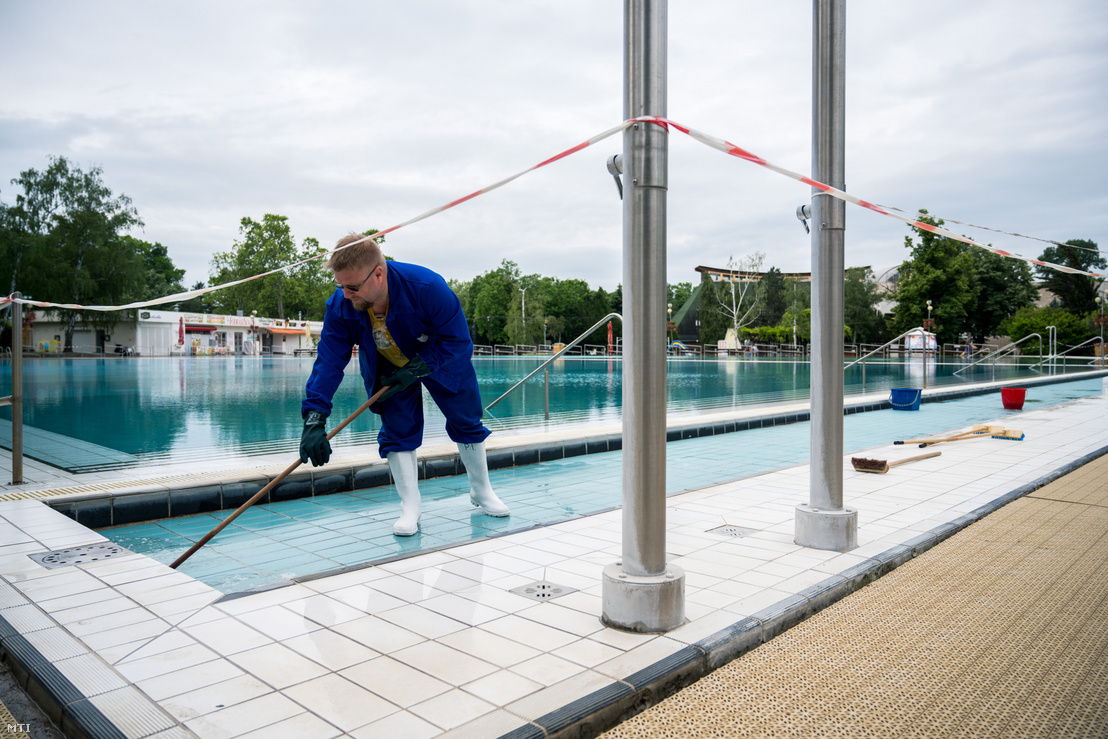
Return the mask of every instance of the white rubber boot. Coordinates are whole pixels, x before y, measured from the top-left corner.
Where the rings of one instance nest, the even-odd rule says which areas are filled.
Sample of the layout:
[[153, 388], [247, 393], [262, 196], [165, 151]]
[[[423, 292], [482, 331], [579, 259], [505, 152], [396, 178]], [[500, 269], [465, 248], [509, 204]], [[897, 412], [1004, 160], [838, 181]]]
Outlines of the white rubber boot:
[[505, 517], [509, 515], [509, 509], [497, 496], [493, 490], [488, 474], [485, 442], [474, 444], [458, 444], [461, 460], [465, 467], [471, 488], [470, 495], [470, 500], [473, 505], [481, 508], [486, 515], [497, 517]]
[[387, 454], [387, 460], [401, 503], [401, 517], [394, 523], [393, 530], [395, 536], [410, 536], [418, 533], [421, 508], [420, 493], [418, 487], [418, 472], [416, 450], [392, 452]]

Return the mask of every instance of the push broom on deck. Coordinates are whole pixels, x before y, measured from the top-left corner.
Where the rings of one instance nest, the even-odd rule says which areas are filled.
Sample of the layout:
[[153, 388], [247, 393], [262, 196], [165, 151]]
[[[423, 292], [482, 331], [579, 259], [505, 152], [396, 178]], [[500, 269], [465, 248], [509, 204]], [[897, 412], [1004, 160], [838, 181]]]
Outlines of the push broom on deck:
[[877, 474], [885, 474], [893, 467], [911, 462], [939, 456], [943, 453], [936, 451], [891, 462], [884, 460], [852, 457], [851, 462], [856, 471]]

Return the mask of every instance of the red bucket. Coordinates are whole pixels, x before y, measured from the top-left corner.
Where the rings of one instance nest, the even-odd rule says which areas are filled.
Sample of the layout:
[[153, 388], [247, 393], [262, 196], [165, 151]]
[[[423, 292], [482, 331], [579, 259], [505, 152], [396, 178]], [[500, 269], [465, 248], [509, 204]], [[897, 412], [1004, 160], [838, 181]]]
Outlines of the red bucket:
[[1006, 387], [1001, 389], [1001, 395], [1003, 407], [1009, 410], [1022, 410], [1025, 400], [1026, 388], [1018, 387]]

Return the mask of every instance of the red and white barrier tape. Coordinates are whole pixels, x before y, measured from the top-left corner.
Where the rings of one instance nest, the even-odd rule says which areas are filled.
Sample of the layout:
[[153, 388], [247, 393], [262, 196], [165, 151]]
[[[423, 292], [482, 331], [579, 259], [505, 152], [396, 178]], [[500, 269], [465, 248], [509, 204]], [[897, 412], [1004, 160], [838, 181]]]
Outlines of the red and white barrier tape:
[[[903, 222], [915, 227], [982, 248], [1001, 256], [1020, 260], [1070, 274], [1080, 274], [1102, 279], [1108, 276], [1026, 257], [982, 244], [943, 228], [900, 214], [909, 212], [897, 208], [871, 203], [808, 177], [771, 163], [727, 141], [682, 125], [664, 117], [648, 116], [626, 121], [541, 162], [499, 181], [359, 240], [343, 246], [345, 248], [372, 238], [377, 238], [423, 220], [506, 185], [524, 175], [560, 160], [614, 135], [636, 123], [645, 122], [673, 128], [706, 145], [730, 155], [756, 164], [817, 189], [831, 196]], [[55, 303], [23, 299], [14, 302], [45, 308], [100, 311], [115, 311], [181, 302], [214, 291], [239, 285], [329, 256], [330, 250], [318, 255], [249, 277], [205, 288], [187, 291], [151, 300], [112, 306]], [[1063, 246], [1058, 242], [952, 221], [959, 224]], [[0, 306], [14, 301], [10, 296], [0, 299]]]
[[[909, 211], [878, 205], [864, 200], [808, 177], [771, 163], [727, 141], [684, 126], [666, 118], [656, 117], [645, 117], [636, 120], [650, 121], [663, 126], [671, 126], [700, 142], [731, 155], [759, 165], [790, 178], [804, 183], [834, 197], [906, 223], [912, 226], [982, 248], [1000, 256], [1016, 259], [1070, 274], [1078, 274], [1105, 279], [1108, 275], [1086, 271], [1026, 257], [983, 244], [943, 228], [923, 222], [915, 218], [899, 215]], [[1020, 238], [1032, 238], [1009, 232], [987, 229]], [[1058, 242], [1035, 239], [1062, 246]]]

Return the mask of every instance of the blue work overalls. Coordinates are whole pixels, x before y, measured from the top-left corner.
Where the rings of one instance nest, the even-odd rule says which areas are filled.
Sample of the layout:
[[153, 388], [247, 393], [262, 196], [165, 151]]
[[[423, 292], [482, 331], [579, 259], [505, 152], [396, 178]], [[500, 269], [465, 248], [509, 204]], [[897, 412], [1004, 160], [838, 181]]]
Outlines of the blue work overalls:
[[[481, 422], [483, 411], [471, 357], [473, 349], [468, 324], [456, 296], [440, 275], [422, 266], [390, 261], [386, 269], [389, 298], [386, 326], [400, 350], [410, 359], [418, 354], [431, 369], [430, 374], [408, 388], [370, 407], [383, 421], [378, 436], [380, 457], [386, 457], [389, 452], [414, 450], [421, 445], [424, 421], [420, 385], [425, 386], [446, 418], [447, 435], [457, 443], [473, 444], [484, 441], [491, 433]], [[353, 346], [357, 345], [361, 375], [368, 395], [380, 388], [379, 377], [396, 369], [378, 355], [368, 314], [355, 310], [339, 289], [328, 300], [315, 362], [307, 384], [301, 413], [316, 410], [330, 416], [333, 398], [352, 355]]]

